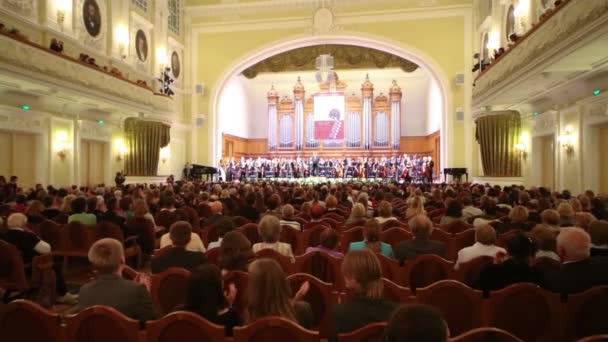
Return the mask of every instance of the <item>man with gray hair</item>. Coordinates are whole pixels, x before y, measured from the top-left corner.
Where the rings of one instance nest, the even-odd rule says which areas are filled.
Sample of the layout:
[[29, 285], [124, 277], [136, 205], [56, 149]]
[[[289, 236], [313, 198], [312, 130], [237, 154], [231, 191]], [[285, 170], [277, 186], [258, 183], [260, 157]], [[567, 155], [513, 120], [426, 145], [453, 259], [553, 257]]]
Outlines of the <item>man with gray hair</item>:
[[582, 292], [595, 286], [604, 285], [608, 285], [608, 272], [606, 272], [608, 265], [607, 259], [594, 259], [590, 258], [591, 241], [589, 234], [581, 228], [571, 227], [562, 228], [557, 238], [557, 251], [562, 263], [561, 269], [545, 274], [543, 284], [547, 288], [555, 292], [569, 294]]
[[395, 258], [402, 264], [405, 260], [412, 259], [419, 255], [426, 254], [433, 254], [444, 258], [446, 254], [446, 247], [443, 242], [430, 240], [430, 237], [433, 230], [433, 224], [427, 216], [423, 214], [419, 214], [414, 216], [409, 222], [409, 226], [414, 236], [414, 239], [401, 242], [395, 247]]

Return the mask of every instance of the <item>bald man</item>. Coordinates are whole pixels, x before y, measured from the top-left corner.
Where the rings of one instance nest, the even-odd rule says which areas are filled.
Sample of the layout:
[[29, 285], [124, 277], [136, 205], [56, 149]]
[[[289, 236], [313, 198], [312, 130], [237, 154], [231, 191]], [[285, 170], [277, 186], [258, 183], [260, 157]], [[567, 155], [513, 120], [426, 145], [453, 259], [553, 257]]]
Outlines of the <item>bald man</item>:
[[445, 258], [446, 252], [446, 247], [443, 242], [430, 240], [430, 238], [433, 228], [433, 224], [429, 218], [426, 215], [420, 214], [414, 216], [409, 222], [409, 226], [414, 236], [414, 239], [401, 242], [396, 246], [394, 251], [395, 257], [401, 264], [405, 261], [410, 259], [414, 259], [416, 256], [426, 254], [433, 254]]
[[567, 228], [562, 228], [557, 238], [557, 251], [562, 262], [562, 266], [560, 270], [547, 272], [543, 278], [543, 286], [554, 292], [564, 293], [569, 294], [582, 292], [592, 287], [602, 285], [608, 285], [608, 272], [605, 271], [608, 267], [608, 260], [604, 258], [590, 259], [591, 240], [590, 235], [581, 228], [569, 227]]
[[486, 225], [476, 228], [475, 235], [476, 242], [471, 246], [461, 249], [458, 253], [455, 269], [458, 269], [460, 264], [465, 263], [481, 256], [496, 257], [497, 253], [506, 254], [506, 250], [495, 245], [497, 237], [495, 229], [489, 225]]

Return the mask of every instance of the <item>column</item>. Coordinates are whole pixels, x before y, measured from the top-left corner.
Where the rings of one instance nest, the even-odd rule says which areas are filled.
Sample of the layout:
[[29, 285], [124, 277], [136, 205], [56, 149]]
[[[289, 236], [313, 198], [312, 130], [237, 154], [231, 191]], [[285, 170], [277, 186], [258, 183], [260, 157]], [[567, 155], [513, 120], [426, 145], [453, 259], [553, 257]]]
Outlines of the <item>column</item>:
[[275, 89], [273, 85], [267, 94], [268, 106], [268, 150], [272, 151], [276, 150], [277, 146], [277, 108], [279, 96], [277, 91]]
[[395, 80], [393, 80], [392, 85], [389, 92], [391, 104], [391, 116], [392, 124], [391, 141], [391, 145], [394, 150], [400, 150], [400, 126], [401, 106], [402, 92], [400, 88]]
[[295, 114], [295, 125], [296, 137], [295, 135], [296, 150], [300, 151], [303, 149], [304, 133], [303, 126], [304, 128], [304, 102], [305, 92], [304, 87], [299, 76], [294, 87]]
[[366, 79], [362, 85], [361, 89], [363, 101], [363, 140], [364, 150], [370, 150], [372, 145], [372, 121], [372, 109], [373, 89], [373, 85], [369, 79], [369, 75], [366, 75]]

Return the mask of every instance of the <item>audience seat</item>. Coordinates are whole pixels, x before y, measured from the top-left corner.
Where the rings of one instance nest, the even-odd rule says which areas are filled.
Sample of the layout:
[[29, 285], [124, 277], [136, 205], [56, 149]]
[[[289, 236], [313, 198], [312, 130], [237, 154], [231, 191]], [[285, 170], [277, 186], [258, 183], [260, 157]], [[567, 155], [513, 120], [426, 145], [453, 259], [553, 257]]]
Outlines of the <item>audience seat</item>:
[[300, 241], [301, 240], [300, 236], [301, 232], [297, 231], [290, 226], [283, 225], [281, 228], [280, 238], [279, 241], [290, 244], [294, 255], [298, 255], [303, 253], [303, 248]]
[[458, 220], [449, 224], [441, 226], [441, 229], [451, 234], [455, 234], [460, 233], [469, 229], [473, 228], [473, 225], [467, 223], [460, 220]]
[[449, 342], [524, 342], [524, 341], [504, 330], [488, 327], [483, 327], [481, 328], [477, 328], [462, 334], [449, 339]]
[[351, 242], [363, 241], [363, 227], [354, 227], [349, 229], [342, 232], [340, 238], [340, 247], [343, 253], [347, 253]]
[[235, 226], [235, 227], [239, 227], [249, 223], [251, 223], [252, 222], [248, 219], [244, 217], [240, 216], [235, 216], [231, 218]]
[[540, 288], [536, 285], [528, 283], [519, 283], [491, 293], [489, 299], [485, 301], [485, 316], [487, 320], [484, 325], [503, 329], [526, 341], [552, 341], [559, 340], [560, 332], [560, 296]]
[[244, 234], [251, 243], [252, 245], [256, 243], [261, 242], [261, 239], [258, 232], [258, 228], [257, 224], [253, 223], [249, 223], [237, 228], [237, 230]]
[[234, 284], [237, 289], [237, 294], [235, 300], [233, 304], [233, 309], [242, 316], [245, 312], [245, 310], [247, 305], [246, 300], [246, 292], [248, 284], [249, 276], [248, 272], [238, 271], [228, 271], [223, 277], [224, 287], [227, 288], [229, 284]]
[[342, 223], [345, 221], [345, 218], [339, 214], [338, 214], [334, 212], [328, 212], [330, 213], [326, 213], [321, 217], [324, 218], [329, 218], [341, 224]]
[[559, 271], [560, 268], [561, 270], [562, 265], [559, 261], [546, 257], [541, 257], [533, 260], [532, 263], [533, 268], [542, 274], [546, 274]]
[[494, 262], [494, 258], [487, 256], [479, 256], [467, 262], [459, 264], [459, 268], [455, 271], [454, 278], [455, 279], [471, 287], [476, 285], [481, 271], [484, 267]]
[[176, 222], [181, 220], [186, 221], [190, 221], [186, 214], [177, 210], [172, 211], [166, 210], [161, 210], [156, 213], [155, 217], [154, 217], [156, 225], [159, 226], [164, 227], [167, 232], [172, 224]]
[[307, 247], [317, 247], [320, 243], [320, 236], [323, 231], [327, 227], [323, 226], [318, 226], [313, 228], [309, 229], [303, 231], [300, 235], [301, 244], [305, 251]]
[[188, 221], [191, 225], [193, 230], [199, 230], [200, 228], [200, 219], [199, 215], [196, 210], [189, 206], [185, 205], [176, 210], [178, 216], [183, 220]]
[[436, 227], [432, 230], [432, 232], [430, 238], [432, 240], [439, 241], [443, 242], [446, 246], [447, 249], [450, 244], [451, 244], [452, 240], [452, 234], [446, 232]]
[[154, 249], [155, 245], [156, 234], [154, 224], [151, 220], [143, 217], [132, 217], [126, 221], [124, 226], [127, 237], [132, 236], [137, 236], [137, 242], [141, 249], [143, 254], [151, 255]]
[[325, 221], [310, 221], [312, 222], [307, 222], [302, 225], [303, 232], [320, 226], [324, 227], [333, 228], [329, 222]]
[[498, 236], [496, 245], [500, 246], [501, 247], [506, 248], [507, 242], [513, 237], [522, 233], [522, 231], [520, 230], [511, 230]]
[[336, 291], [343, 289], [343, 278], [341, 274], [341, 268], [342, 258], [338, 258], [321, 251], [314, 251], [296, 257], [294, 270], [298, 273], [307, 273], [323, 281], [331, 284]]
[[215, 265], [219, 267], [219, 261], [221, 249], [218, 247], [210, 249], [208, 249], [205, 253], [205, 255], [208, 261]]
[[332, 321], [331, 316], [334, 307], [338, 302], [338, 298], [337, 294], [334, 290], [333, 284], [324, 282], [309, 274], [303, 273], [297, 273], [289, 276], [287, 279], [291, 286], [293, 295], [297, 292], [302, 284], [307, 281], [309, 284], [309, 290], [303, 300], [310, 304], [313, 312], [313, 326], [314, 330], [318, 330], [321, 337], [326, 337], [330, 334], [329, 327], [329, 322]]
[[575, 342], [604, 342], [608, 341], [608, 334], [604, 334], [600, 335], [595, 335], [580, 339]]
[[127, 317], [115, 309], [108, 307], [96, 305], [88, 308], [75, 315], [65, 317], [66, 329], [66, 342], [109, 342], [125, 342], [138, 341], [139, 337], [139, 329], [140, 325], [138, 321]]
[[338, 221], [328, 217], [324, 217], [319, 221], [317, 221], [324, 224], [328, 224], [331, 228], [336, 229], [337, 229], [341, 226], [343, 222], [342, 221]]
[[410, 289], [406, 287], [401, 286], [390, 280], [386, 278], [382, 278], [384, 291], [384, 297], [387, 299], [397, 303], [404, 303], [413, 302], [414, 298]]
[[158, 274], [152, 275], [151, 284], [151, 297], [158, 311], [162, 314], [167, 314], [176, 308], [179, 304], [183, 303], [183, 301], [187, 292], [191, 272], [183, 268], [171, 267]]
[[453, 261], [457, 260], [457, 255], [460, 250], [466, 247], [472, 246], [475, 242], [475, 229], [469, 229], [456, 233], [454, 233], [447, 246], [447, 259]]
[[393, 227], [382, 231], [381, 235], [381, 241], [387, 243], [391, 245], [394, 250], [396, 246], [403, 241], [412, 239], [412, 234], [408, 231], [402, 228], [398, 227]]
[[234, 342], [257, 342], [278, 341], [301, 342], [316, 342], [320, 341], [318, 332], [302, 328], [296, 323], [284, 318], [278, 317], [267, 317], [256, 320], [252, 323], [242, 327], [234, 327]]
[[376, 253], [377, 258], [379, 259], [382, 270], [382, 274], [384, 278], [391, 279], [399, 279], [403, 270], [403, 268], [399, 266], [399, 262], [392, 258], [386, 256], [380, 253]]
[[416, 301], [420, 303], [430, 305], [438, 309], [442, 314], [448, 325], [451, 334], [455, 336], [475, 328], [482, 327], [482, 305], [483, 295], [482, 291], [475, 290], [455, 280], [443, 280], [423, 288], [416, 289]]
[[25, 267], [19, 251], [15, 246], [0, 239], [0, 287], [5, 289], [22, 291], [27, 289], [29, 286], [25, 273]]
[[194, 313], [183, 311], [178, 311], [169, 314], [158, 320], [146, 322], [146, 342], [196, 342], [200, 341], [219, 342], [225, 341], [225, 330], [223, 326], [212, 323]]
[[37, 342], [41, 341], [50, 342], [62, 342], [63, 338], [59, 315], [44, 308], [33, 302], [25, 300], [16, 300], [0, 308], [0, 339], [7, 342], [11, 341], [20, 342]]
[[256, 259], [267, 258], [277, 261], [283, 270], [287, 275], [293, 273], [294, 265], [290, 257], [284, 255], [272, 249], [267, 248], [259, 251], [255, 254]]
[[569, 295], [567, 299], [567, 312], [566, 321], [569, 322], [569, 330], [567, 333], [569, 340], [579, 339], [586, 336], [604, 334], [608, 334], [608, 316], [606, 313], [608, 306], [608, 286], [599, 286], [578, 294]]
[[411, 290], [415, 293], [417, 288], [428, 286], [438, 281], [452, 278], [454, 264], [451, 262], [435, 255], [426, 254], [424, 255], [420, 255], [414, 259], [406, 262], [399, 273], [395, 279], [394, 277], [395, 282], [403, 286], [409, 286]]
[[408, 227], [407, 223], [404, 223], [399, 221], [395, 219], [391, 219], [393, 220], [389, 220], [380, 225], [382, 232], [395, 227], [400, 228], [407, 229]]
[[358, 342], [365, 341], [369, 342], [374, 341], [382, 341], [382, 339], [387, 323], [383, 322], [375, 322], [367, 325], [352, 332], [348, 333], [338, 334], [337, 342]]

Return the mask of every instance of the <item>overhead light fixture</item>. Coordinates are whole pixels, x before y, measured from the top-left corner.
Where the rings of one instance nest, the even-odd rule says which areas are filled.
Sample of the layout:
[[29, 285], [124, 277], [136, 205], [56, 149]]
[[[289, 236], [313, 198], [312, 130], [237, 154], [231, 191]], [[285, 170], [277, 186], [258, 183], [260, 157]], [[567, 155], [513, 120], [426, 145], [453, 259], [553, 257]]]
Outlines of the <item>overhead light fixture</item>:
[[26, 110], [26, 111], [31, 109], [32, 108], [28, 105], [23, 105], [20, 107], [24, 110]]
[[558, 137], [560, 143], [566, 152], [569, 154], [573, 153], [574, 149], [574, 145], [573, 147], [574, 141], [573, 128], [570, 124], [564, 128], [564, 133]]

